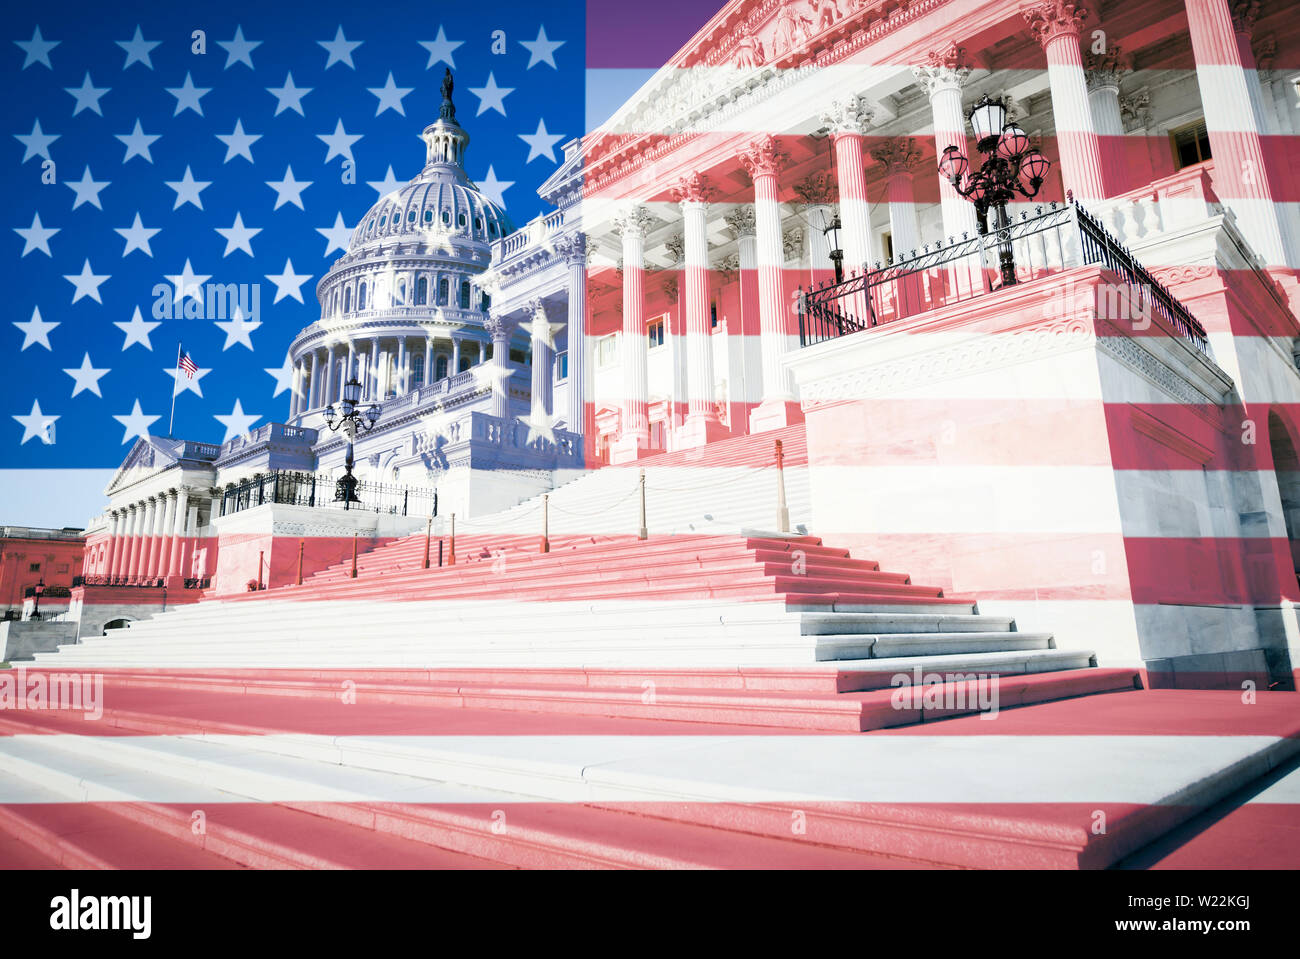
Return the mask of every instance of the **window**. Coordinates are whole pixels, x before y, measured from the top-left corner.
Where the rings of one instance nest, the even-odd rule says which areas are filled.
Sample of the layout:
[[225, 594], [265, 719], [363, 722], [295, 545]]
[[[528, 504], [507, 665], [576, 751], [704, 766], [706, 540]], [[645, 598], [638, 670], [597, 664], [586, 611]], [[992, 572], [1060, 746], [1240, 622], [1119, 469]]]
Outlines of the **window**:
[[470, 284], [468, 280], [462, 280], [460, 291], [459, 306], [463, 309], [469, 309], [470, 305]]
[[562, 382], [568, 378], [568, 356], [567, 351], [561, 351], [555, 354], [554, 362], [556, 382]]
[[65, 564], [59, 564], [56, 569], [57, 573], [69, 573], [69, 564], [63, 563]]
[[407, 218], [407, 223], [414, 223], [416, 219], [416, 212], [413, 208], [412, 210], [408, 211]]
[[374, 218], [372, 217], [368, 225], [367, 230], [372, 232], [375, 227], [376, 223]]
[[494, 238], [498, 235], [497, 225], [493, 222], [489, 224], [489, 235]]
[[366, 284], [362, 283], [359, 287], [358, 298], [358, 303], [357, 307], [358, 311], [364, 310], [366, 307]]
[[416, 285], [415, 302], [418, 306], [427, 304], [428, 285], [428, 281], [426, 277], [422, 276], [417, 279]]
[[661, 318], [660, 320], [651, 321], [647, 326], [648, 342], [649, 348], [653, 348], [663, 346], [664, 342], [664, 323]]
[[598, 365], [603, 367], [611, 365], [615, 361], [616, 355], [616, 334], [612, 334], [601, 339], [597, 342], [596, 353], [597, 361]]
[[490, 309], [491, 301], [491, 296], [485, 292], [481, 294], [481, 310], [486, 312]]
[[450, 214], [448, 210], [443, 210], [441, 216], [443, 224], [450, 224]]
[[352, 294], [351, 288], [347, 288], [344, 292], [343, 306], [344, 312], [351, 312]]
[[1202, 162], [1211, 158], [1210, 146], [1206, 124], [1203, 119], [1170, 131], [1170, 139], [1176, 168], [1181, 169]]
[[893, 260], [894, 254], [892, 239], [892, 233], [888, 231], [882, 233], [881, 242], [882, 251], [885, 258], [885, 262], [889, 262]]
[[41, 563], [33, 563], [29, 565], [29, 572], [34, 573], [39, 573], [41, 568]]
[[710, 325], [711, 329], [716, 328], [718, 324], [717, 307], [717, 302], [711, 302], [710, 307], [710, 316], [711, 320]]
[[383, 229], [387, 219], [387, 215], [380, 217], [379, 223], [379, 227]]
[[406, 298], [406, 284], [405, 280], [400, 280], [397, 287], [397, 292], [395, 300], [395, 305], [404, 305]]
[[466, 217], [464, 213], [458, 215], [457, 220], [458, 226], [463, 227], [466, 225]]
[[448, 305], [449, 291], [449, 280], [444, 277], [439, 279], [438, 292], [438, 305], [444, 306]]
[[425, 360], [424, 356], [416, 354], [412, 358], [412, 386], [420, 386], [425, 385], [424, 371]]
[[482, 221], [482, 217], [475, 217], [474, 224], [474, 229], [477, 231], [481, 231], [483, 227]]
[[432, 209], [426, 209], [424, 212], [424, 223], [432, 223], [434, 216]]
[[447, 355], [437, 357], [435, 368], [436, 372], [436, 379], [439, 380], [446, 378], [448, 374], [448, 368], [449, 364]]

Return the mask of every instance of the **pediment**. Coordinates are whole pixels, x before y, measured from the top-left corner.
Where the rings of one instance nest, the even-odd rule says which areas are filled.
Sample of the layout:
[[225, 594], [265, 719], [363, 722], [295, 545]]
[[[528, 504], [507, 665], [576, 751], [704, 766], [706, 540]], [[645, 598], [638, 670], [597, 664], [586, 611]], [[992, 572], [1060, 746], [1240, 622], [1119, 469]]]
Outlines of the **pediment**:
[[106, 495], [131, 485], [146, 477], [175, 466], [179, 461], [179, 453], [184, 441], [155, 436], [137, 439], [105, 491]]

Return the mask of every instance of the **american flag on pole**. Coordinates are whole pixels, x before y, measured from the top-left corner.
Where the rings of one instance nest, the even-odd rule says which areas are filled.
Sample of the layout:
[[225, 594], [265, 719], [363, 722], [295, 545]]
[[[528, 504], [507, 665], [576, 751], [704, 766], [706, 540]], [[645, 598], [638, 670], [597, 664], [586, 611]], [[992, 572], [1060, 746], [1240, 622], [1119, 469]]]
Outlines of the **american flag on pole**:
[[178, 363], [179, 368], [186, 374], [187, 378], [192, 379], [195, 374], [198, 370], [198, 366], [188, 352], [182, 351]]

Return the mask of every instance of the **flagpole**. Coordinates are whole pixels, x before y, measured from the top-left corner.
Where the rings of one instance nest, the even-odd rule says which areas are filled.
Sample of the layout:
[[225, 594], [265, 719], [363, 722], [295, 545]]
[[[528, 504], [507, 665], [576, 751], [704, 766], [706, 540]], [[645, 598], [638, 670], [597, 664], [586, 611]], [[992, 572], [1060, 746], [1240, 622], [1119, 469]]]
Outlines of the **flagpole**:
[[[178, 379], [175, 375], [173, 378], [173, 395], [171, 399], [171, 412], [169, 418], [169, 427], [168, 436], [172, 437], [174, 428], [174, 418], [175, 402], [176, 396], [179, 391], [179, 383]], [[179, 371], [182, 352], [182, 344], [178, 340], [178, 351], [174, 370]]]

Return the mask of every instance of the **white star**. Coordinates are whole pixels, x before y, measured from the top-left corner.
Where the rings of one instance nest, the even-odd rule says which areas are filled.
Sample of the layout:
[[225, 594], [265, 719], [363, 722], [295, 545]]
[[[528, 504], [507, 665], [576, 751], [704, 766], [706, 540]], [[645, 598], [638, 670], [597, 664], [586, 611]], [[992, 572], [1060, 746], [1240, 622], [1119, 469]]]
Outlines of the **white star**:
[[111, 88], [94, 88], [89, 72], [86, 72], [81, 88], [64, 88], [66, 92], [73, 96], [76, 102], [74, 107], [73, 116], [75, 116], [85, 109], [89, 109], [102, 116], [102, 111], [99, 101]]
[[21, 256], [25, 257], [30, 251], [39, 250], [52, 257], [48, 240], [62, 228], [45, 228], [40, 220], [39, 212], [35, 212], [33, 218], [32, 225], [27, 228], [13, 228], [24, 239], [25, 243]]
[[218, 420], [226, 429], [222, 442], [227, 442], [233, 438], [248, 433], [252, 424], [261, 418], [258, 414], [245, 414], [237, 397], [231, 413], [227, 415], [214, 414], [214, 418]]
[[132, 225], [127, 228], [115, 228], [115, 232], [119, 233], [126, 241], [126, 245], [122, 255], [124, 257], [134, 250], [139, 250], [152, 257], [150, 239], [159, 232], [161, 228], [147, 228], [143, 226], [139, 212], [137, 212]]
[[174, 117], [187, 109], [191, 109], [200, 116], [204, 115], [200, 101], [203, 96], [210, 92], [211, 88], [196, 88], [193, 84], [188, 70], [183, 86], [178, 88], [166, 88], [167, 92], [175, 97], [177, 101]]
[[490, 71], [486, 86], [478, 88], [469, 88], [470, 92], [480, 99], [480, 103], [476, 116], [480, 115], [490, 109], [497, 110], [502, 116], [506, 116], [503, 99], [516, 88], [503, 88], [496, 84], [493, 73]]
[[375, 189], [381, 199], [396, 191], [405, 185], [405, 181], [401, 181], [395, 177], [392, 166], [389, 164], [384, 180], [378, 181], [367, 181], [368, 185]]
[[395, 86], [392, 73], [390, 70], [385, 86], [380, 88], [366, 88], [379, 99], [375, 115], [378, 116], [388, 109], [392, 109], [405, 117], [405, 113], [402, 101], [405, 96], [412, 92], [414, 88], [399, 88]]
[[252, 321], [245, 318], [242, 309], [236, 306], [230, 321], [215, 321], [215, 325], [227, 335], [222, 348], [223, 352], [236, 344], [242, 344], [251, 351], [255, 349], [251, 341], [250, 334], [255, 331], [262, 325], [261, 321]]
[[125, 335], [125, 340], [122, 348], [123, 352], [136, 342], [153, 351], [149, 337], [152, 331], [162, 323], [143, 321], [140, 309], [137, 305], [130, 322], [113, 322]]
[[149, 163], [153, 163], [150, 147], [153, 142], [159, 139], [161, 135], [148, 135], [143, 132], [140, 120], [136, 119], [134, 130], [129, 134], [115, 135], [127, 148], [122, 162], [126, 163], [134, 156], [139, 156], [146, 159]]
[[277, 98], [277, 107], [274, 115], [277, 116], [286, 109], [291, 109], [303, 116], [305, 116], [301, 102], [302, 98], [311, 92], [313, 88], [301, 88], [294, 85], [291, 72], [287, 72], [285, 85], [279, 88], [267, 88], [268, 92]]
[[321, 140], [329, 147], [324, 163], [328, 163], [330, 159], [336, 156], [344, 157], [349, 160], [353, 160], [351, 148], [354, 143], [361, 139], [363, 135], [347, 135], [340, 118], [336, 123], [335, 131], [331, 134], [325, 135], [316, 135]]
[[68, 181], [64, 184], [73, 190], [76, 196], [73, 206], [74, 210], [83, 204], [89, 202], [97, 208], [102, 210], [99, 194], [106, 186], [110, 185], [110, 181], [94, 181], [87, 165], [83, 172], [83, 178], [79, 181]]
[[276, 284], [277, 290], [273, 303], [278, 303], [282, 298], [291, 297], [300, 303], [304, 303], [300, 288], [305, 281], [311, 278], [312, 274], [294, 274], [291, 259], [287, 258], [283, 272], [277, 275], [267, 274], [266, 278]]
[[75, 289], [72, 303], [76, 303], [82, 298], [87, 296], [102, 304], [102, 300], [99, 293], [99, 286], [109, 278], [111, 274], [99, 275], [93, 274], [88, 259], [86, 259], [81, 273], [76, 275], [64, 275], [64, 278], [73, 284]]
[[38, 401], [34, 400], [30, 414], [26, 415], [12, 415], [23, 427], [24, 431], [20, 446], [33, 438], [40, 438], [45, 445], [52, 445], [54, 441], [52, 431], [48, 428], [61, 416], [57, 415], [44, 414], [41, 410]]
[[286, 354], [284, 362], [281, 368], [264, 368], [266, 373], [272, 376], [276, 381], [273, 398], [288, 389], [292, 390], [295, 368], [291, 358]]
[[211, 369], [198, 368], [191, 378], [184, 370], [176, 367], [163, 370], [173, 378], [173, 397], [185, 392], [192, 392], [202, 398], [203, 394], [200, 385], [200, 380], [209, 373]]
[[344, 63], [351, 68], [355, 69], [352, 59], [352, 52], [361, 45], [363, 41], [348, 41], [344, 35], [341, 24], [333, 41], [317, 41], [329, 54], [325, 70], [337, 62]]
[[203, 207], [200, 195], [202, 191], [211, 185], [211, 181], [196, 181], [193, 177], [189, 165], [187, 165], [181, 181], [165, 181], [165, 184], [176, 192], [176, 199], [172, 210], [177, 209], [186, 203], [190, 203], [202, 211]]
[[148, 41], [143, 39], [140, 26], [136, 25], [134, 36], [131, 41], [116, 41], [115, 43], [124, 49], [127, 55], [123, 68], [125, 70], [135, 62], [141, 63], [152, 70], [150, 51], [161, 43], [158, 41]]
[[49, 341], [49, 332], [60, 324], [59, 322], [48, 322], [43, 320], [38, 307], [35, 307], [30, 320], [25, 322], [14, 322], [13, 324], [24, 333], [24, 340], [19, 352], [25, 351], [29, 346], [39, 343], [48, 350], [53, 350]]
[[526, 162], [530, 162], [539, 157], [544, 156], [552, 162], [556, 162], [553, 150], [556, 143], [563, 139], [563, 135], [552, 135], [547, 132], [543, 120], [539, 119], [537, 131], [531, 135], [517, 135], [531, 148]]
[[228, 147], [223, 163], [227, 163], [236, 156], [244, 156], [250, 163], [254, 162], [251, 153], [251, 145], [257, 140], [261, 139], [263, 135], [246, 134], [242, 127], [242, 120], [237, 119], [234, 131], [228, 135], [217, 134], [216, 137]]
[[307, 188], [311, 186], [313, 181], [296, 181], [293, 176], [291, 166], [287, 166], [285, 177], [280, 181], [266, 181], [266, 184], [277, 192], [277, 200], [273, 209], [278, 209], [287, 202], [304, 209], [301, 197], [301, 193]]
[[513, 368], [507, 366], [494, 356], [487, 361], [469, 368], [477, 389], [489, 388], [493, 393], [506, 394], [504, 382], [517, 371]]
[[486, 177], [478, 185], [478, 191], [504, 209], [505, 206], [504, 191], [514, 185], [514, 181], [504, 181], [498, 180], [490, 164]]
[[175, 288], [173, 299], [173, 305], [180, 306], [187, 297], [197, 299], [200, 303], [204, 302], [204, 296], [203, 285], [210, 279], [212, 275], [198, 275], [192, 269], [190, 261], [187, 257], [181, 274], [164, 276]]
[[566, 41], [548, 41], [543, 24], [539, 29], [539, 33], [537, 39], [533, 41], [519, 41], [530, 53], [530, 58], [526, 69], [530, 69], [539, 63], [546, 63], [554, 68], [558, 69], [553, 56], [554, 51], [560, 46], [564, 45]]
[[556, 345], [554, 333], [559, 332], [566, 324], [562, 322], [550, 322], [546, 317], [539, 313], [534, 313], [531, 322], [521, 327], [529, 332], [530, 337], [534, 340], [539, 339], [554, 351]]
[[60, 138], [60, 134], [44, 134], [41, 128], [39, 117], [34, 122], [32, 133], [27, 135], [14, 134], [14, 137], [26, 147], [22, 162], [24, 163], [34, 156], [42, 156], [48, 160], [52, 159], [49, 152], [49, 147], [53, 141]]
[[42, 37], [39, 25], [35, 29], [31, 41], [14, 41], [26, 54], [22, 67], [23, 70], [34, 63], [41, 63], [52, 70], [52, 65], [48, 53], [62, 41], [47, 41]]
[[237, 211], [234, 223], [231, 228], [214, 228], [228, 242], [223, 253], [223, 258], [236, 250], [241, 250], [247, 253], [250, 257], [254, 256], [251, 246], [251, 238], [258, 233], [262, 232], [262, 228], [248, 228], [243, 223], [241, 213]]
[[226, 50], [228, 54], [224, 69], [229, 69], [233, 64], [243, 62], [253, 70], [253, 65], [250, 54], [252, 50], [261, 45], [262, 41], [246, 41], [242, 32], [242, 24], [236, 30], [234, 37], [229, 41], [217, 41], [217, 45]]
[[103, 395], [98, 384], [99, 380], [111, 370], [107, 368], [93, 368], [88, 353], [84, 353], [83, 362], [79, 368], [65, 368], [63, 371], [74, 379], [74, 388], [71, 397], [75, 397], [84, 390], [89, 390], [102, 398]]
[[327, 256], [336, 248], [346, 252], [352, 231], [344, 223], [341, 212], [337, 212], [335, 223], [331, 227], [323, 228], [316, 228], [317, 232], [322, 234], [328, 241], [327, 248], [323, 255]]
[[430, 57], [425, 69], [429, 69], [439, 62], [444, 62], [455, 68], [453, 53], [456, 48], [463, 45], [464, 41], [449, 41], [446, 37], [443, 27], [439, 25], [437, 36], [434, 41], [420, 41], [419, 45], [429, 51]]
[[540, 405], [534, 405], [528, 416], [519, 416], [519, 420], [528, 426], [528, 433], [525, 444], [531, 443], [536, 439], [543, 439], [552, 444], [556, 444], [555, 427], [560, 417], [547, 414]]
[[126, 415], [114, 415], [113, 418], [120, 422], [125, 428], [122, 444], [126, 443], [134, 437], [139, 437], [149, 443], [150, 437], [149, 428], [153, 423], [161, 418], [159, 415], [149, 416], [143, 413], [138, 399], [136, 399], [131, 413]]

